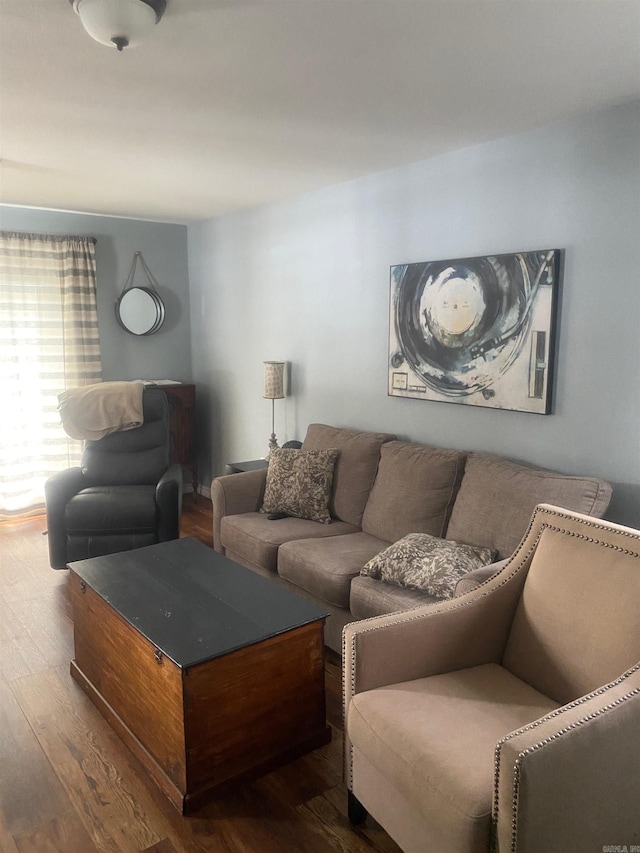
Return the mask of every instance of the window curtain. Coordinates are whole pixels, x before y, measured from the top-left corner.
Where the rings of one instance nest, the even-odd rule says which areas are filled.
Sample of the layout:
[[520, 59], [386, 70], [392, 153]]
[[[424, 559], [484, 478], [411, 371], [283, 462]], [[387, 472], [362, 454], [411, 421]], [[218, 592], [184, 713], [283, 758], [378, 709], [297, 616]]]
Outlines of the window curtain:
[[99, 382], [102, 376], [97, 317], [95, 259], [95, 239], [91, 237], [59, 236], [0, 232], [0, 390], [3, 402], [0, 418], [0, 520], [26, 514], [44, 505], [44, 483], [51, 474], [79, 463], [82, 447], [81, 442], [69, 438], [61, 427], [57, 397], [63, 390]]

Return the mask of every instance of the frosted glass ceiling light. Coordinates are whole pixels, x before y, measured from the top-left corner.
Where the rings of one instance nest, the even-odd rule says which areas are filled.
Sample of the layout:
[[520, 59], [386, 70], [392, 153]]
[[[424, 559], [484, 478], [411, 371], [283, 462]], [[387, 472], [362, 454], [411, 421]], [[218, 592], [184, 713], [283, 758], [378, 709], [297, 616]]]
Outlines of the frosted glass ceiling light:
[[135, 46], [145, 39], [160, 20], [166, 8], [166, 0], [69, 0], [79, 17], [86, 32], [94, 39], [104, 45], [116, 47], [119, 51], [128, 46]]

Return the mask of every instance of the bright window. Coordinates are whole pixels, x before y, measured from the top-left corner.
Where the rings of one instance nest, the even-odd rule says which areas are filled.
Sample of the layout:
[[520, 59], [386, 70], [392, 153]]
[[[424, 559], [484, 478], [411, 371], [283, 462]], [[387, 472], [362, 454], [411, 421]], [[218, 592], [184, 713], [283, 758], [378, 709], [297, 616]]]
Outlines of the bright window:
[[12, 517], [44, 505], [44, 481], [52, 474], [79, 463], [82, 443], [69, 438], [63, 431], [58, 411], [58, 394], [67, 389], [101, 381], [101, 369], [96, 302], [95, 265], [95, 239], [88, 237], [63, 237], [0, 232], [0, 386], [2, 393], [0, 416], [0, 518]]

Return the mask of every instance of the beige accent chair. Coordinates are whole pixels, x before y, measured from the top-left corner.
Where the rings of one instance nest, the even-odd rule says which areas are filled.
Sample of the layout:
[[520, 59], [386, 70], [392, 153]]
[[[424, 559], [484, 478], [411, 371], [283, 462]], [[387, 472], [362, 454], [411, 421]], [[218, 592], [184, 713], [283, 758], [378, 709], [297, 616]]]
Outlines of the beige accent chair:
[[555, 853], [595, 853], [616, 845], [640, 845], [640, 532], [544, 504], [537, 507], [524, 540], [502, 570], [476, 589], [455, 599], [346, 625], [343, 633], [344, 659], [345, 778], [349, 792], [349, 816], [355, 824], [371, 814], [407, 853]]

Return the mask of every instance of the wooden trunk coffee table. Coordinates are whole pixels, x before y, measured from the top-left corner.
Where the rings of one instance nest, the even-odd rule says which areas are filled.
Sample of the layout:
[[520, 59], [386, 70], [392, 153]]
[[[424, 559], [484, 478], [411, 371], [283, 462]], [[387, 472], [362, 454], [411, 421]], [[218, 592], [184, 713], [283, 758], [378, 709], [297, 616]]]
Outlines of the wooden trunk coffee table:
[[283, 589], [194, 540], [183, 539], [69, 564], [74, 626], [75, 655], [70, 672], [172, 802], [183, 813], [197, 807], [211, 793], [241, 779], [252, 778], [329, 742], [331, 735], [325, 715], [323, 628], [326, 613], [310, 602]]

